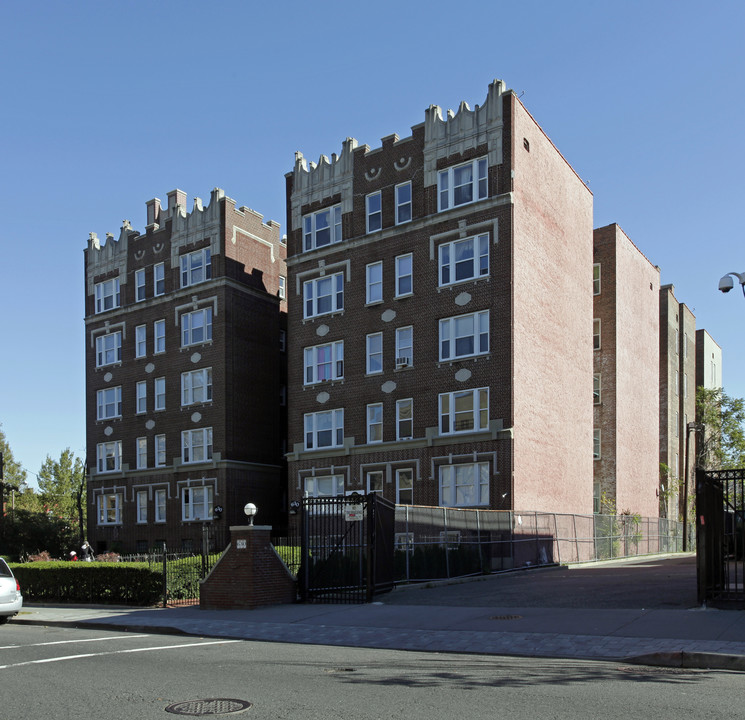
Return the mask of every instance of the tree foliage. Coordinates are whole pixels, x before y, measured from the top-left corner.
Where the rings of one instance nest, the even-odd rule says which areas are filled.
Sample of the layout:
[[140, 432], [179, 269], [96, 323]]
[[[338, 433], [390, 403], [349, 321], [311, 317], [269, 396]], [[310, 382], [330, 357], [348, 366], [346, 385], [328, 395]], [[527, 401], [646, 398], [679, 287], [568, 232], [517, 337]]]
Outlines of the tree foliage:
[[0, 423], [0, 451], [3, 455], [5, 492], [7, 493], [11, 490], [21, 490], [25, 487], [27, 474], [19, 462], [14, 459], [11, 449], [7, 442], [5, 434], [2, 429], [2, 425]]
[[76, 530], [80, 541], [84, 540], [85, 516], [85, 468], [82, 459], [78, 458], [68, 448], [61, 452], [59, 460], [53, 460], [48, 454], [38, 475], [38, 482], [44, 510], [65, 521], [68, 525]]
[[739, 468], [745, 468], [745, 400], [729, 396], [720, 389], [708, 389], [701, 386], [697, 390], [697, 420], [704, 425], [703, 432], [698, 432], [698, 441], [697, 464], [701, 467], [713, 470]]

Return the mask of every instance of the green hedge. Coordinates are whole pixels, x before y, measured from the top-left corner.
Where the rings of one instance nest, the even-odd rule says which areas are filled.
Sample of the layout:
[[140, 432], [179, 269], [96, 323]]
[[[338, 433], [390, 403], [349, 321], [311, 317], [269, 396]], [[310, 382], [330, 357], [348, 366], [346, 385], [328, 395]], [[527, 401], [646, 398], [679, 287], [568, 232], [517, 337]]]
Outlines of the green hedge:
[[51, 561], [10, 565], [21, 586], [25, 602], [39, 602], [115, 604], [146, 606], [157, 604], [162, 598], [162, 568], [150, 566], [146, 563], [136, 562], [100, 563]]

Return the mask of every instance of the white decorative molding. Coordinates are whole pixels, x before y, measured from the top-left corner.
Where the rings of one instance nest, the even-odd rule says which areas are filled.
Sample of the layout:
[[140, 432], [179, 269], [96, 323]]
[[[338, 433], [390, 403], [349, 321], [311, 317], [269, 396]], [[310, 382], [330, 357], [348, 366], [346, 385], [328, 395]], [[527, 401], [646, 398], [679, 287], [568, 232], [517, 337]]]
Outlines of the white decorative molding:
[[397, 385], [394, 381], [390, 381], [385, 382], [381, 387], [381, 391], [387, 394], [389, 394], [396, 389]]
[[456, 381], [461, 382], [465, 382], [469, 380], [472, 376], [470, 369], [462, 368], [456, 372], [455, 377]]
[[106, 383], [110, 383], [113, 377], [113, 376], [111, 372], [106, 372], [103, 378]]
[[152, 363], [148, 363], [145, 367], [145, 372], [149, 374], [152, 373], [155, 369], [155, 365]]
[[193, 423], [197, 423], [201, 421], [202, 417], [201, 413], [197, 412], [194, 412], [191, 416], [191, 420]]
[[396, 312], [391, 309], [386, 309], [381, 315], [381, 320], [387, 323], [393, 321], [396, 317]]
[[373, 168], [365, 172], [365, 177], [367, 181], [373, 181], [379, 176], [382, 169], [381, 166], [377, 168]]
[[190, 357], [190, 361], [194, 364], [200, 362], [202, 355], [198, 352], [194, 352]]
[[155, 427], [155, 421], [151, 419], [145, 423], [145, 428], [148, 430], [153, 430]]
[[139, 262], [140, 261], [144, 258], [145, 254], [145, 250], [137, 250], [139, 251], [135, 251], [133, 255], [135, 260]]
[[328, 325], [323, 324], [318, 326], [316, 330], [316, 334], [320, 337], [325, 337], [328, 333], [330, 329]]
[[316, 401], [320, 404], [324, 404], [329, 401], [330, 397], [329, 393], [324, 391], [321, 391], [316, 397]]
[[112, 427], [111, 426], [107, 426], [104, 430], [104, 435], [107, 435], [105, 436], [110, 437], [113, 433], [114, 432]]
[[471, 301], [472, 297], [469, 292], [461, 292], [455, 299], [455, 304], [459, 306], [465, 306]]
[[399, 161], [394, 161], [394, 168], [400, 172], [406, 169], [410, 166], [412, 157], [406, 158], [401, 157]]

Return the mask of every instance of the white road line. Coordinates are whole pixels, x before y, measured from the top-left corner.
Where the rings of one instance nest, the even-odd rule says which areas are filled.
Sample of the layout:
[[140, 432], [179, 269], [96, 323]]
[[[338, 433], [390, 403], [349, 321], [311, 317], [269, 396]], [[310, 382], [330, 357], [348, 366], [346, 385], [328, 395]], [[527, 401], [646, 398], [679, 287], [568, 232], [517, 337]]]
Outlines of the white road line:
[[205, 642], [155, 647], [139, 648], [116, 651], [101, 652], [58, 657], [23, 662], [4, 665], [0, 665], [0, 670], [24, 666], [57, 662], [64, 661], [111, 655], [153, 651], [162, 650], [168, 650], [192, 647], [243, 642], [242, 640], [217, 640]]
[[118, 636], [72, 640], [54, 641], [21, 645], [0, 646], [0, 650], [17, 649], [31, 647], [37, 647], [57, 645], [68, 644], [74, 644], [88, 642], [97, 642], [111, 640], [124, 640], [132, 638], [142, 638], [149, 637], [149, 635], [143, 634], [138, 635]]

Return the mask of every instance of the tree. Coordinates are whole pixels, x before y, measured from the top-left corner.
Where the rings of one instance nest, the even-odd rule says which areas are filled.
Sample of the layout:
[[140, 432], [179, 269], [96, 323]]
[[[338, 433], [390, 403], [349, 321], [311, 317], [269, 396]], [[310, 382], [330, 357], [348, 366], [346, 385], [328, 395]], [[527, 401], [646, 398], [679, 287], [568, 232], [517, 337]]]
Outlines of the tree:
[[729, 469], [745, 467], [745, 400], [729, 396], [720, 389], [707, 389], [702, 386], [697, 388], [696, 402], [697, 408], [697, 421], [704, 425], [704, 431], [698, 435], [697, 465], [707, 469]]
[[7, 442], [5, 434], [2, 429], [2, 425], [0, 423], [0, 452], [3, 456], [4, 470], [4, 477], [3, 481], [6, 494], [11, 489], [22, 490], [26, 483], [27, 474], [19, 462], [14, 459], [13, 454]]
[[61, 453], [59, 461], [52, 460], [50, 456], [46, 458], [38, 475], [38, 482], [45, 511], [63, 520], [79, 534], [80, 544], [85, 538], [85, 483], [86, 479], [84, 463], [67, 448]]

